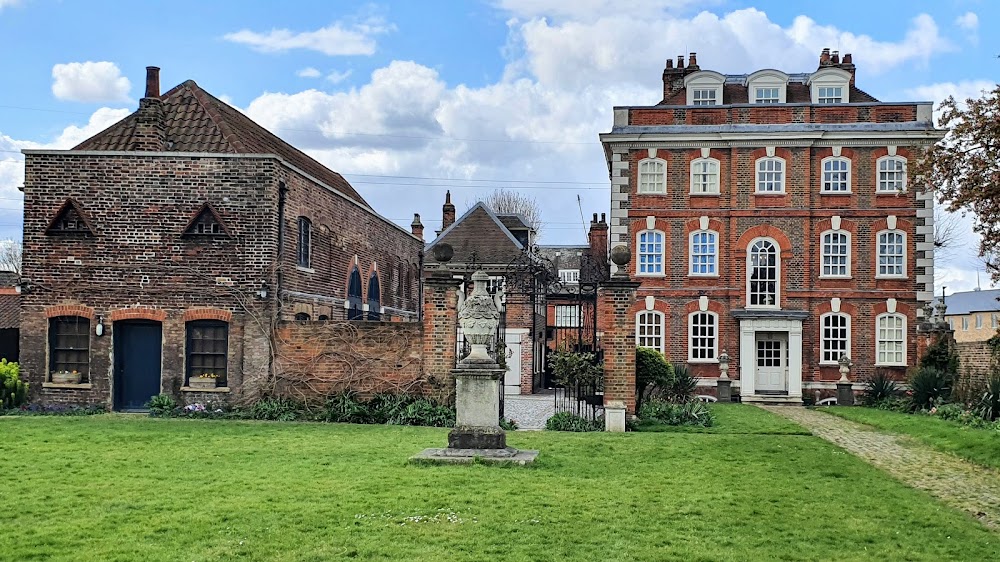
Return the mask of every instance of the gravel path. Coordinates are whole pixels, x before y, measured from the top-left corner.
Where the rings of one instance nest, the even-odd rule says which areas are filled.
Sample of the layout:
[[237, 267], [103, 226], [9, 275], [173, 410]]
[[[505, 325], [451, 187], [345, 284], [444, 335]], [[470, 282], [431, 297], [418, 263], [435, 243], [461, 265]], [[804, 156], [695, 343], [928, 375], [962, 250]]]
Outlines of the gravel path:
[[540, 395], [508, 395], [504, 397], [504, 414], [506, 418], [513, 419], [517, 424], [519, 429], [544, 429], [546, 420], [554, 414], [554, 396], [550, 394], [542, 394]]
[[766, 410], [796, 422], [808, 429], [814, 434], [839, 446], [887, 472], [907, 485], [927, 491], [947, 504], [972, 514], [989, 527], [1000, 531], [1000, 472], [976, 465], [948, 454], [938, 452], [907, 437], [879, 432], [871, 427], [853, 422], [822, 412], [799, 407], [779, 406], [761, 406]]

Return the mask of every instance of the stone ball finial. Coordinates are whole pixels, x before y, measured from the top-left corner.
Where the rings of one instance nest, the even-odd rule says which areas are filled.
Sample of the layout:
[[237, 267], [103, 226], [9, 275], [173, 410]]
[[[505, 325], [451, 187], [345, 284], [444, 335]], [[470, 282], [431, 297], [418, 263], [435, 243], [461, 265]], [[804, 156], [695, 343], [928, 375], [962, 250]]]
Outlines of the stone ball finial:
[[612, 262], [620, 268], [625, 266], [631, 261], [631, 253], [628, 247], [624, 245], [618, 245], [612, 249], [610, 255]]
[[449, 244], [443, 243], [435, 246], [432, 252], [435, 260], [441, 263], [446, 263], [452, 259], [454, 255], [454, 248]]

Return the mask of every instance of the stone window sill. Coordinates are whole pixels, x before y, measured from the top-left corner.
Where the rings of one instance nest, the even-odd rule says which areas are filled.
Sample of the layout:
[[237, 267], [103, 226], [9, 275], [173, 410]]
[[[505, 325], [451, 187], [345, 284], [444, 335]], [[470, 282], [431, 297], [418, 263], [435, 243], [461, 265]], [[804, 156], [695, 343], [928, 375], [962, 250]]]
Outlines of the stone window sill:
[[315, 269], [310, 267], [296, 266], [296, 269], [303, 272], [308, 273], [315, 273], [316, 271]]
[[92, 383], [66, 384], [46, 382], [43, 382], [42, 385], [43, 388], [66, 389], [83, 390], [92, 389]]
[[181, 392], [213, 393], [230, 393], [230, 387], [202, 388], [195, 388], [187, 386], [180, 387]]

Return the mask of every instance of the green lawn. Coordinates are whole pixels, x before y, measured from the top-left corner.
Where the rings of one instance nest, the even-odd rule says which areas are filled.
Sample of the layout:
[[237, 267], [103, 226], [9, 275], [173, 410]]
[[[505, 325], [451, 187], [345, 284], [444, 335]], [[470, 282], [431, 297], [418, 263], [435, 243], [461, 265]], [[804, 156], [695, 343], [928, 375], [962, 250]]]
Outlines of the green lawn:
[[[4, 475], [0, 560], [332, 560], [354, 558], [373, 560], [857, 560], [991, 560], [1000, 552], [1000, 537], [970, 518], [895, 480], [841, 450], [811, 436], [738, 433], [563, 434], [547, 432], [516, 432], [508, 438], [514, 446], [541, 449], [538, 465], [528, 468], [485, 466], [414, 466], [405, 460], [424, 447], [444, 445], [447, 431], [433, 428], [155, 419], [109, 415], [78, 418], [0, 417], [0, 474]], [[720, 420], [758, 419], [765, 430], [782, 424], [747, 409], [720, 414]]]
[[988, 429], [976, 429], [953, 422], [925, 415], [914, 415], [862, 407], [828, 407], [820, 410], [857, 422], [869, 425], [885, 431], [908, 435], [936, 449], [953, 454], [982, 465], [1000, 469], [1000, 432]]
[[797, 424], [759, 408], [736, 404], [727, 404], [713, 403], [708, 405], [713, 412], [715, 421], [712, 427], [680, 426], [670, 426], [655, 422], [638, 424], [636, 430], [644, 432], [713, 433], [734, 434], [810, 435], [809, 431]]

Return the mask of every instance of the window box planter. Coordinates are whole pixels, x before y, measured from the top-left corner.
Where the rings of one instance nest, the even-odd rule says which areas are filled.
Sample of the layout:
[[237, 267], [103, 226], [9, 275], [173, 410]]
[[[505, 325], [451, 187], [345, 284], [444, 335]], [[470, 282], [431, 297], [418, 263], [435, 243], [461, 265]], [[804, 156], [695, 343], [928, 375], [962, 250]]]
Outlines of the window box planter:
[[51, 373], [51, 382], [55, 384], [79, 384], [81, 381], [81, 373], [77, 371], [55, 371]]
[[213, 376], [193, 376], [189, 378], [189, 387], [192, 389], [215, 389], [217, 386], [217, 378]]

